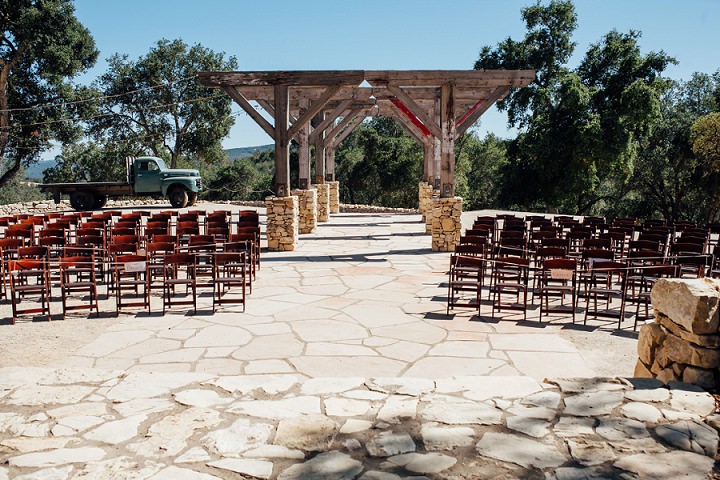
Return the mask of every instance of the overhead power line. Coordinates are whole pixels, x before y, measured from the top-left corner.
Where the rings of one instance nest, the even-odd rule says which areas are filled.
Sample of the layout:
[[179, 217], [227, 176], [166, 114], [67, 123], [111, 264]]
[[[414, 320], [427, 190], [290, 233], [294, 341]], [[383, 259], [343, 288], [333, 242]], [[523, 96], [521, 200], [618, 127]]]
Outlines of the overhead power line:
[[0, 113], [5, 113], [37, 110], [47, 108], [52, 108], [85, 103], [101, 100], [110, 99], [131, 95], [139, 92], [161, 88], [163, 88], [183, 82], [195, 79], [197, 76], [192, 76], [181, 79], [172, 82], [145, 87], [129, 91], [124, 93], [111, 95], [104, 95], [67, 102], [53, 102], [26, 107], [6, 109], [0, 109]]

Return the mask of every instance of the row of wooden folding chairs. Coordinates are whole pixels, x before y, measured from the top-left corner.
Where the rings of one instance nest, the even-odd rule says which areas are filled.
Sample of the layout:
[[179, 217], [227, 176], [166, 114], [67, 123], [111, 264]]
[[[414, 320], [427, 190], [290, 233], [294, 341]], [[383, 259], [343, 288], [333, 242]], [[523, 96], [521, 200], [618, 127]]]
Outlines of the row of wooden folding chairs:
[[[197, 312], [198, 289], [207, 286], [213, 289], [213, 313], [219, 305], [232, 304], [241, 304], [245, 310], [247, 285], [251, 276], [248, 251], [243, 249], [213, 252], [209, 261], [201, 259], [198, 253], [178, 252], [165, 254], [159, 261], [152, 261], [147, 254], [126, 254], [117, 256], [113, 265], [113, 290], [117, 315], [127, 307], [143, 307], [151, 314], [150, 297], [153, 289], [162, 290], [163, 314], [169, 309], [181, 305], [193, 305], [193, 314]], [[12, 324], [20, 315], [37, 314], [51, 320], [50, 304], [53, 294], [52, 270], [57, 269], [63, 320], [69, 311], [88, 309], [99, 315], [99, 303], [94, 252], [89, 255], [64, 256], [52, 261], [45, 258], [39, 258], [10, 260], [6, 265], [8, 283], [7, 288], [12, 308]], [[210, 273], [205, 284], [198, 282], [199, 273], [204, 270]]]
[[[555, 258], [546, 260], [539, 268], [531, 267], [529, 258], [507, 257], [491, 260], [475, 256], [451, 255], [447, 292], [447, 313], [456, 308], [475, 308], [480, 316], [482, 302], [481, 291], [487, 282], [488, 298], [492, 305], [492, 316], [503, 310], [520, 310], [523, 315], [523, 321], [527, 319], [528, 305], [533, 303], [536, 296], [539, 300], [539, 320], [551, 313], [569, 313], [574, 324], [581, 294], [585, 299], [585, 309], [583, 323], [587, 323], [588, 317], [609, 316], [617, 318], [619, 330], [625, 317], [626, 301], [636, 302], [634, 329], [639, 321], [649, 317], [649, 291], [658, 278], [681, 276], [680, 266], [662, 263], [635, 264], [610, 260], [597, 259], [582, 268], [577, 260], [569, 258]], [[491, 275], [486, 279], [485, 271], [487, 262], [491, 264]], [[618, 309], [610, 309], [611, 300], [619, 301]], [[645, 306], [645, 316], [640, 315], [641, 306]], [[550, 303], [551, 297], [558, 297], [558, 302]], [[535, 286], [530, 283], [532, 279], [536, 280]], [[604, 301], [606, 308], [600, 308]]]

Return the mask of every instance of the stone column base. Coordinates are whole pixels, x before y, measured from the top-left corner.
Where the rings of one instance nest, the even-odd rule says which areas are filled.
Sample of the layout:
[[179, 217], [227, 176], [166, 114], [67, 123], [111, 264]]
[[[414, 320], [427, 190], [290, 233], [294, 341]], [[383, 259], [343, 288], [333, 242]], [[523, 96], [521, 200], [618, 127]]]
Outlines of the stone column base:
[[316, 229], [317, 223], [317, 191], [312, 189], [308, 190], [291, 190], [291, 196], [298, 196], [298, 204], [299, 214], [298, 225], [299, 233], [302, 234], [312, 233]]
[[317, 222], [325, 222], [329, 221], [329, 202], [329, 186], [326, 182], [322, 184], [318, 184], [313, 186], [317, 191]]
[[454, 251], [459, 244], [462, 226], [461, 224], [462, 202], [462, 197], [453, 197], [449, 198], [440, 198], [433, 202], [432, 219], [432, 251]]
[[439, 192], [432, 190], [432, 194], [426, 201], [426, 208], [424, 216], [425, 226], [425, 233], [431, 236], [434, 215], [433, 211], [439, 199]]
[[299, 218], [298, 197], [294, 196], [288, 197], [267, 197], [265, 203], [267, 210], [267, 226], [266, 233], [269, 251], [293, 251], [296, 247], [298, 243], [298, 226]]
[[329, 185], [329, 210], [330, 214], [340, 213], [339, 183], [339, 181], [331, 181], [326, 183]]
[[430, 183], [426, 182], [419, 182], [418, 199], [418, 209], [424, 221], [426, 221], [427, 215], [428, 210], [431, 208], [431, 204], [433, 196], [433, 187]]

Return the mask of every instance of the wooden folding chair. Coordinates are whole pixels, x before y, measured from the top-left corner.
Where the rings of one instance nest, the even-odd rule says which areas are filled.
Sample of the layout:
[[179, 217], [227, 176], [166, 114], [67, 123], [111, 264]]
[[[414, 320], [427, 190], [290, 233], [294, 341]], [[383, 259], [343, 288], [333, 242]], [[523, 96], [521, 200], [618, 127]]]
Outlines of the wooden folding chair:
[[[575, 312], [577, 289], [577, 261], [573, 259], [559, 258], [555, 258], [545, 260], [537, 273], [538, 295], [540, 300], [539, 321], [542, 322], [542, 318], [543, 312], [546, 316], [550, 313], [571, 313], [573, 323], [575, 323]], [[560, 298], [560, 304], [551, 306], [550, 301], [550, 296], [556, 296]], [[570, 304], [566, 305], [564, 301], [566, 295], [570, 295]]]
[[[193, 305], [193, 313], [197, 313], [197, 297], [196, 280], [194, 275], [195, 267], [195, 260], [194, 255], [188, 253], [166, 254], [163, 260], [163, 314], [174, 305]], [[182, 300], [176, 298], [176, 293], [177, 287], [185, 287], [185, 293]], [[186, 299], [189, 292], [191, 296], [191, 300]]]
[[[60, 283], [62, 302], [62, 318], [64, 320], [68, 311], [80, 310], [87, 309], [91, 311], [95, 309], [96, 315], [99, 315], [99, 311], [95, 264], [92, 254], [89, 259], [87, 256], [62, 257], [59, 260], [60, 278]], [[82, 301], [87, 303], [68, 305], [71, 298]], [[75, 294], [81, 294], [84, 296], [79, 296]]]
[[[51, 290], [46, 259], [21, 259], [19, 260], [10, 260], [7, 265], [10, 286], [12, 309], [12, 321], [14, 325], [19, 315], [38, 313], [46, 316], [48, 320], [51, 320], [49, 304]], [[20, 303], [26, 296], [39, 296], [38, 300], [32, 301], [32, 307], [21, 309]]]
[[[242, 304], [244, 313], [246, 302], [246, 279], [248, 275], [248, 257], [246, 252], [222, 252], [214, 254], [213, 269], [213, 282], [214, 286], [213, 301], [213, 313], [217, 306], [225, 304]], [[233, 292], [228, 291], [234, 287], [239, 287], [240, 291], [239, 296]]]
[[[523, 311], [523, 320], [527, 320], [527, 300], [529, 285], [529, 259], [520, 257], [505, 257], [494, 261], [491, 290], [493, 295], [492, 316], [495, 317], [495, 310], [500, 311], [504, 309], [519, 310]], [[503, 296], [512, 295], [516, 297], [515, 302], [503, 302]]]
[[[592, 313], [595, 319], [599, 316], [618, 318], [618, 329], [621, 329], [621, 324], [624, 319], [625, 311], [627, 287], [628, 267], [626, 263], [613, 261], [595, 261], [590, 268], [589, 273], [589, 287], [586, 292], [586, 307], [584, 319], [584, 324], [586, 324], [588, 316]], [[610, 307], [613, 299], [619, 299], [620, 303], [619, 309], [613, 310]], [[606, 309], [602, 310], [598, 309], [598, 300], [606, 301]], [[590, 307], [591, 299], [593, 304], [592, 311]], [[618, 277], [618, 281], [615, 281], [614, 277]]]
[[[150, 303], [147, 276], [147, 256], [136, 254], [127, 254], [117, 256], [115, 260], [113, 269], [116, 301], [116, 316], [118, 316], [121, 310], [125, 307], [142, 307], [150, 311]], [[139, 296], [142, 300], [137, 300]]]
[[451, 255], [448, 282], [448, 290], [446, 314], [447, 314], [456, 307], [477, 309], [478, 315], [480, 314], [481, 301], [480, 299], [483, 282], [485, 266], [485, 259], [479, 256]]

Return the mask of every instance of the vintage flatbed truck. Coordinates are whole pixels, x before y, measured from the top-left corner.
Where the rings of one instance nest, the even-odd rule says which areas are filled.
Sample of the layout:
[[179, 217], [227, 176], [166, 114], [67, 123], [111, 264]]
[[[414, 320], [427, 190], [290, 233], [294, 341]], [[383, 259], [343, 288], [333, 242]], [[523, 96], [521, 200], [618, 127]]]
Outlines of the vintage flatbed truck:
[[67, 194], [72, 207], [76, 210], [90, 210], [102, 208], [106, 203], [108, 198], [134, 196], [167, 197], [174, 208], [181, 208], [195, 204], [199, 191], [202, 191], [202, 183], [199, 171], [194, 169], [169, 169], [161, 158], [145, 156], [126, 159], [126, 182], [94, 182], [52, 183], [39, 185], [40, 191], [52, 194], [55, 204], [60, 203], [61, 196]]

